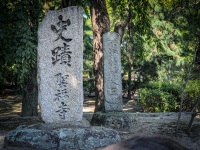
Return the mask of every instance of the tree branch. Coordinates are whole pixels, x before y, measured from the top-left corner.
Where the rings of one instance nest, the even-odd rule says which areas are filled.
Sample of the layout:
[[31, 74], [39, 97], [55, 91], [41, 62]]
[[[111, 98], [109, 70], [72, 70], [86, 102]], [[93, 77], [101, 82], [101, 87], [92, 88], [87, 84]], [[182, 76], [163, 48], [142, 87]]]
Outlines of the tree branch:
[[121, 36], [121, 40], [120, 43], [122, 43], [122, 40], [124, 33], [126, 27], [133, 17], [132, 12], [131, 14], [130, 10], [125, 21], [123, 22], [118, 22], [115, 24], [114, 31], [120, 35]]

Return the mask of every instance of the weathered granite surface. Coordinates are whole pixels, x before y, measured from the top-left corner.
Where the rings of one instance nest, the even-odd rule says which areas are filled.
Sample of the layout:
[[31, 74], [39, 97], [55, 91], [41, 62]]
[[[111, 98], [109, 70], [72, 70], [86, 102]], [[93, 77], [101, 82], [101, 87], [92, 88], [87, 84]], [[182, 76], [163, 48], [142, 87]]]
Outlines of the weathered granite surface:
[[71, 6], [73, 7], [68, 7], [61, 10], [55, 11], [50, 10], [46, 15], [39, 27], [38, 32], [38, 97], [41, 110], [41, 115], [43, 120], [47, 123], [58, 123], [68, 121], [81, 121], [83, 113], [83, 83], [82, 79], [83, 63], [83, 12], [81, 7]]
[[110, 113], [95, 112], [92, 118], [91, 124], [97, 126], [103, 126], [105, 127], [114, 129], [120, 131], [129, 131], [134, 132], [138, 127], [138, 118], [137, 114], [122, 112], [108, 112]]
[[103, 56], [104, 64], [104, 92], [105, 110], [106, 112], [113, 111], [122, 111], [122, 88], [121, 69], [121, 60], [120, 41], [120, 37], [117, 33], [113, 32], [108, 32], [103, 35], [103, 40], [104, 58]]
[[55, 150], [74, 149], [81, 150], [79, 149], [87, 150], [91, 150], [97, 148], [104, 147], [111, 144], [116, 143], [120, 141], [120, 137], [117, 131], [110, 129], [102, 127], [68, 127], [70, 126], [60, 128], [56, 128], [53, 126], [46, 124], [36, 124], [38, 125], [24, 126], [20, 126], [16, 129], [11, 131], [7, 134], [5, 138], [5, 142], [4, 146], [7, 147], [24, 147], [41, 150]]

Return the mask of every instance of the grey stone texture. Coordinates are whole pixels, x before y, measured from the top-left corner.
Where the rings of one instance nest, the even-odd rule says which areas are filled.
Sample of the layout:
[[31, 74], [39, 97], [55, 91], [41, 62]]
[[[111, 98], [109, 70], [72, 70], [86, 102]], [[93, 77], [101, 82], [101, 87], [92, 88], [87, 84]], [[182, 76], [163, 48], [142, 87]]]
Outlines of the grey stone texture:
[[108, 145], [116, 143], [120, 141], [121, 140], [119, 135], [118, 132], [112, 129], [108, 129], [103, 127], [81, 127], [83, 128], [75, 127], [57, 127], [47, 124], [36, 124], [38, 125], [24, 126], [20, 126], [16, 129], [11, 131], [7, 134], [5, 138], [5, 142], [4, 146], [7, 147], [19, 147], [30, 148], [40, 150], [65, 150], [74, 149], [81, 150], [79, 149], [86, 150], [90, 150], [107, 146]]
[[113, 32], [108, 32], [103, 35], [103, 46], [104, 54], [103, 58], [104, 62], [104, 92], [105, 110], [106, 112], [113, 111], [122, 111], [122, 88], [121, 69], [121, 60], [120, 41], [120, 37], [117, 33]]
[[72, 6], [56, 11], [49, 10], [41, 23], [38, 30], [38, 96], [42, 119], [47, 123], [58, 123], [68, 121], [78, 121], [82, 120], [83, 112], [83, 83], [82, 79], [83, 63], [83, 12], [81, 7]]
[[139, 120], [136, 112], [134, 115], [133, 113], [119, 112], [107, 112], [109, 113], [96, 112], [93, 116], [91, 123], [93, 125], [103, 126], [105, 127], [114, 129], [120, 131], [128, 131], [133, 132], [138, 128], [138, 124]]

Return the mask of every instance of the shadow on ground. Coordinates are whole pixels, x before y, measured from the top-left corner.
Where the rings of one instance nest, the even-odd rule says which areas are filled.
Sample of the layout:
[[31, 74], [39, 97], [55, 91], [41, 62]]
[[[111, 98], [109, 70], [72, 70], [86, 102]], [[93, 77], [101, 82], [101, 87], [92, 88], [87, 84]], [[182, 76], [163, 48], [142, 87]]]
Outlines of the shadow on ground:
[[21, 96], [19, 95], [14, 95], [10, 96], [8, 95], [4, 95], [6, 96], [1, 96], [0, 99], [0, 116], [13, 115], [20, 115], [21, 109]]

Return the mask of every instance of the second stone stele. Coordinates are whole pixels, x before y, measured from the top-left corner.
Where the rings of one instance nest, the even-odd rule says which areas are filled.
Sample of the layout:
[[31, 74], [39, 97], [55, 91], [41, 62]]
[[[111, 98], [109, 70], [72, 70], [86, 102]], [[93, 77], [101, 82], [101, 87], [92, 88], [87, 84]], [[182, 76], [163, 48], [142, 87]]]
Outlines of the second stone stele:
[[95, 112], [92, 119], [92, 125], [97, 125], [112, 128], [117, 130], [128, 131], [132, 132], [138, 124], [138, 121], [134, 115], [130, 113], [123, 112], [122, 93], [122, 88], [121, 67], [121, 61], [120, 40], [120, 35], [114, 32], [108, 32], [103, 35], [103, 44], [104, 54], [103, 58], [104, 62], [104, 98], [105, 112]]
[[105, 108], [105, 112], [120, 111], [122, 111], [122, 105], [123, 107], [122, 100], [122, 87], [121, 68], [121, 60], [120, 41], [120, 35], [114, 32], [108, 32], [103, 35], [103, 46], [104, 54], [103, 58], [104, 62], [104, 96]]

